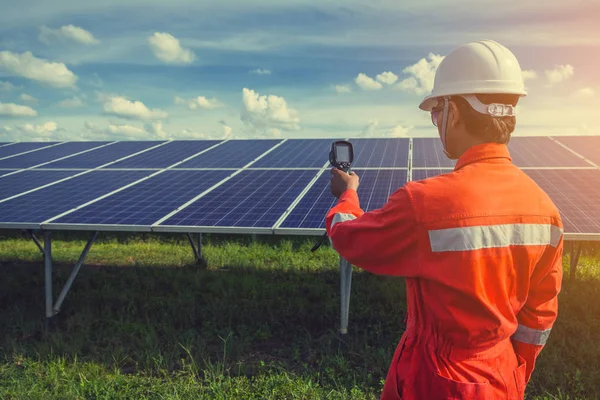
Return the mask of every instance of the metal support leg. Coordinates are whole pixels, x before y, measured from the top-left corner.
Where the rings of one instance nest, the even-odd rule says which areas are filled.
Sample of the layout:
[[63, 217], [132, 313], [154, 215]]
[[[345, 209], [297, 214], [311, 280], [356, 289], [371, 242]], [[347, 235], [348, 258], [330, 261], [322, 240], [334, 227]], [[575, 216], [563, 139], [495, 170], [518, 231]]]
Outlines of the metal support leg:
[[352, 270], [352, 265], [341, 257], [340, 258], [340, 270], [341, 314], [341, 319], [340, 334], [347, 334], [348, 321], [349, 317], [350, 296], [351, 292]]
[[577, 269], [580, 256], [583, 245], [579, 242], [575, 242], [577, 243], [571, 243], [570, 246], [570, 279], [573, 280], [576, 278]]
[[37, 246], [43, 255], [45, 254], [44, 249], [42, 245], [35, 235], [31, 230], [27, 230], [27, 232], [31, 238]]
[[64, 300], [72, 285], [72, 284], [84, 262], [87, 255], [90, 249], [97, 237], [98, 233], [99, 232], [95, 232], [86, 245], [84, 249], [72, 271], [59, 296], [53, 308], [53, 315], [60, 313], [60, 308]]
[[48, 231], [44, 231], [44, 246], [45, 268], [45, 291], [46, 313], [46, 317], [48, 318], [52, 317], [52, 295], [53, 297], [52, 288], [52, 261], [51, 238], [51, 233]]
[[196, 261], [200, 261], [202, 260], [201, 249], [201, 234], [198, 234], [198, 246], [197, 248], [195, 244], [191, 234], [187, 232], [187, 236], [196, 258]]

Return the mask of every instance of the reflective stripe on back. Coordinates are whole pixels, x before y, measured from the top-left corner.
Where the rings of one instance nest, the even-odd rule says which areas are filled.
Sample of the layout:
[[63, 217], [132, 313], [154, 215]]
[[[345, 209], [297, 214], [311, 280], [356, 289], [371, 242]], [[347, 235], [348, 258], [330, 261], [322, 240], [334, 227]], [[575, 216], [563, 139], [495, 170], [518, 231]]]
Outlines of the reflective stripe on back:
[[556, 247], [563, 233], [562, 229], [554, 225], [548, 224], [501, 224], [499, 225], [494, 225], [463, 227], [434, 230], [428, 231], [431, 247], [433, 252], [453, 251], [465, 251], [482, 249], [486, 248], [503, 247], [514, 245], [549, 245]]

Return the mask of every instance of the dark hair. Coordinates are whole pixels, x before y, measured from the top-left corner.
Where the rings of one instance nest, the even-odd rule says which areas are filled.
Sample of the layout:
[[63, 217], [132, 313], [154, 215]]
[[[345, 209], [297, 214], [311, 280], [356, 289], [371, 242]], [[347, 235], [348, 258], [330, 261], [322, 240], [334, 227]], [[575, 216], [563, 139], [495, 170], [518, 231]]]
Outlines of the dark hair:
[[[503, 144], [507, 144], [516, 125], [516, 118], [508, 116], [502, 117], [494, 117], [475, 111], [465, 99], [459, 96], [452, 96], [450, 99], [456, 103], [460, 113], [462, 121], [470, 134], [486, 142], [493, 142]], [[503, 94], [476, 94], [476, 96], [482, 103], [487, 104], [498, 103], [516, 105], [519, 99], [519, 95]]]

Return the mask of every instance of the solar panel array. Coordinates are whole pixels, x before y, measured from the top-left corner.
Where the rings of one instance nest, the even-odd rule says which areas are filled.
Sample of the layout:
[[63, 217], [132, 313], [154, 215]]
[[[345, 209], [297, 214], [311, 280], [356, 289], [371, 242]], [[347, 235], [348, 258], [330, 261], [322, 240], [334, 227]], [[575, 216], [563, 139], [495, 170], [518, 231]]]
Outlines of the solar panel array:
[[[36, 142], [0, 143], [0, 228], [68, 230], [196, 232], [302, 234], [319, 235], [324, 231], [325, 216], [336, 200], [330, 193], [329, 185], [331, 174], [328, 159], [332, 139], [285, 139], [94, 142]], [[567, 238], [600, 238], [600, 137], [581, 136], [577, 137], [513, 137], [508, 146], [513, 162], [521, 168], [549, 194], [562, 214]], [[392, 194], [410, 180], [421, 180], [452, 172], [455, 162], [447, 159], [438, 138], [384, 138], [378, 139], [350, 139], [355, 149], [354, 171], [360, 176], [359, 198], [364, 211], [381, 208]]]

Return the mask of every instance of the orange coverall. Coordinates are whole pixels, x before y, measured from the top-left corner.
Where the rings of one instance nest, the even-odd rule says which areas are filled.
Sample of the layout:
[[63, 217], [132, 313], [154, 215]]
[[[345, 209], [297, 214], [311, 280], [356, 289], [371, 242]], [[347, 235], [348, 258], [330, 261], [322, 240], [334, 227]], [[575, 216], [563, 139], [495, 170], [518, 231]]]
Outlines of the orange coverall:
[[470, 148], [459, 158], [453, 171], [420, 181], [411, 181], [391, 195], [386, 204], [380, 209], [365, 213], [360, 208], [356, 190], [346, 190], [326, 217], [326, 229], [334, 249], [350, 263], [371, 273], [406, 277], [407, 293], [407, 326], [392, 359], [381, 399], [522, 399], [537, 357], [545, 344], [558, 312], [557, 296], [561, 288], [562, 273], [563, 227], [558, 210], [544, 191], [512, 162], [506, 145], [485, 143]]

